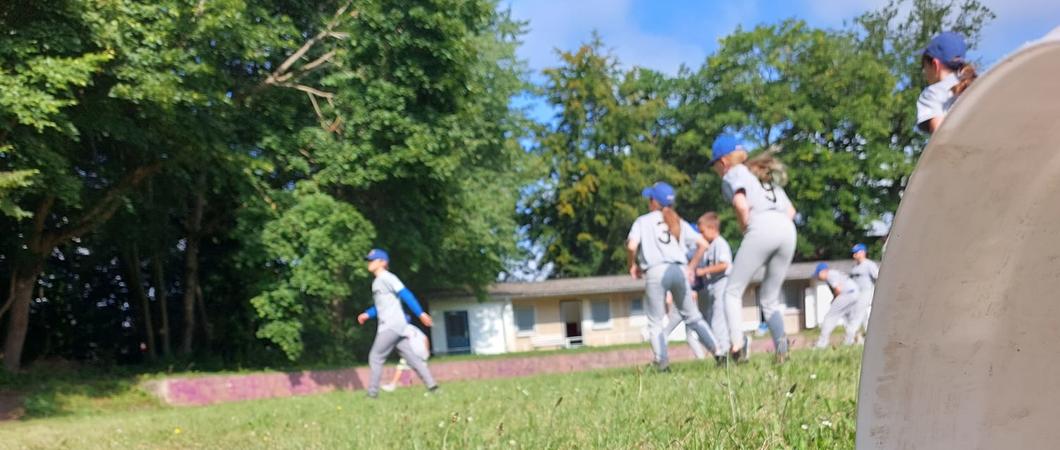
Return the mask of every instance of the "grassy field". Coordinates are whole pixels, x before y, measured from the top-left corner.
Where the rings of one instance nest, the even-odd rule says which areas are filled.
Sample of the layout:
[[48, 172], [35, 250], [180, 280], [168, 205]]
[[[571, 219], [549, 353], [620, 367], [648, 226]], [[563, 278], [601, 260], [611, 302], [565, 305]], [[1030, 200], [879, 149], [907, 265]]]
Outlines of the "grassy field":
[[860, 348], [800, 352], [785, 366], [774, 366], [766, 354], [755, 357], [749, 365], [727, 370], [700, 363], [677, 364], [670, 374], [635, 368], [501, 380], [448, 383], [439, 395], [426, 396], [421, 388], [404, 389], [369, 401], [362, 392], [343, 392], [307, 397], [267, 400], [193, 408], [169, 408], [130, 400], [130, 410], [72, 415], [0, 424], [0, 448], [517, 448], [852, 448], [855, 430], [854, 415]]

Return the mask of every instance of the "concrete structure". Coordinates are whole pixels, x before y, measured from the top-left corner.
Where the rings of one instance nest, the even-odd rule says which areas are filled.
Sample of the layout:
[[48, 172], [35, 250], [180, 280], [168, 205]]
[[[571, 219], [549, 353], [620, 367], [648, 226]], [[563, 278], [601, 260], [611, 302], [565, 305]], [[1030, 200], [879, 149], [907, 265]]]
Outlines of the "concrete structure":
[[[461, 353], [494, 354], [580, 346], [601, 346], [644, 342], [646, 320], [643, 301], [644, 281], [624, 275], [552, 280], [530, 283], [500, 283], [489, 288], [487, 297], [481, 300], [467, 293], [446, 293], [430, 296], [429, 310], [436, 324], [431, 330], [432, 350], [436, 353]], [[788, 331], [792, 333], [815, 327], [825, 314], [832, 297], [827, 287], [811, 279], [816, 262], [792, 264], [783, 288], [783, 294], [788, 307], [785, 318]], [[745, 293], [743, 314], [745, 331], [755, 330], [759, 323], [759, 312], [756, 299], [757, 284], [753, 284]], [[853, 261], [834, 261], [832, 265], [848, 271]], [[671, 339], [684, 340], [684, 327], [679, 327]]]
[[1060, 346], [1060, 302], [1056, 301], [1060, 284], [1060, 29], [1055, 30], [1052, 39], [1028, 46], [993, 67], [961, 96], [927, 146], [906, 189], [889, 237], [864, 354], [858, 404], [857, 449], [1046, 449], [1060, 446]]

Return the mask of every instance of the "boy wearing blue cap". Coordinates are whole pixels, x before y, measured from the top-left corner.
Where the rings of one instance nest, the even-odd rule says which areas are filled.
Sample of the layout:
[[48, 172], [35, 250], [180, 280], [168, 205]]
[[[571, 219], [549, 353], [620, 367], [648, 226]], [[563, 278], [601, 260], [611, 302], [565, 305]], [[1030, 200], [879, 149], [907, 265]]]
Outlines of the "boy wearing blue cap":
[[[757, 272], [764, 267], [764, 276], [759, 288], [759, 304], [771, 333], [778, 363], [784, 363], [789, 355], [783, 315], [785, 308], [780, 296], [783, 282], [794, 256], [796, 246], [795, 209], [783, 187], [785, 176], [783, 166], [768, 153], [748, 161], [748, 153], [735, 136], [724, 134], [717, 138], [712, 146], [712, 167], [722, 178], [722, 194], [734, 208], [744, 238], [735, 256], [725, 291], [725, 305], [741, 305], [744, 292]], [[730, 352], [742, 360], [746, 354], [746, 338], [731, 341]]]
[[956, 99], [974, 80], [977, 76], [974, 66], [965, 60], [967, 47], [963, 36], [955, 32], [944, 32], [935, 36], [922, 51], [922, 73], [925, 80], [929, 85], [922, 92], [917, 103], [917, 125], [921, 131], [932, 133], [939, 127], [946, 114]]
[[867, 258], [867, 245], [858, 243], [851, 249], [855, 265], [851, 271], [850, 276], [860, 289], [860, 297], [853, 315], [854, 322], [848, 324], [856, 330], [861, 329], [867, 330], [869, 315], [876, 282], [879, 276], [879, 267], [877, 263]]
[[[845, 320], [850, 325], [854, 320], [853, 315], [859, 299], [859, 287], [847, 275], [836, 269], [831, 269], [828, 264], [823, 262], [818, 264], [815, 270], [814, 277], [828, 284], [834, 295], [832, 303], [821, 325], [821, 335], [815, 347], [822, 349], [828, 346], [831, 333], [841, 321]], [[845, 345], [854, 345], [857, 327], [848, 325], [846, 331]]]
[[381, 249], [372, 249], [365, 259], [368, 263], [368, 269], [375, 277], [372, 286], [374, 305], [358, 316], [358, 322], [362, 325], [371, 318], [377, 318], [379, 322], [376, 336], [369, 354], [369, 361], [371, 372], [370, 381], [367, 391], [367, 396], [374, 399], [378, 396], [383, 368], [386, 359], [396, 348], [400, 355], [419, 376], [430, 393], [438, 387], [424, 359], [415, 352], [406, 329], [412, 326], [407, 321], [401, 305], [402, 301], [426, 327], [432, 326], [432, 318], [423, 310], [415, 296], [404, 285], [397, 276], [388, 271], [389, 255]]

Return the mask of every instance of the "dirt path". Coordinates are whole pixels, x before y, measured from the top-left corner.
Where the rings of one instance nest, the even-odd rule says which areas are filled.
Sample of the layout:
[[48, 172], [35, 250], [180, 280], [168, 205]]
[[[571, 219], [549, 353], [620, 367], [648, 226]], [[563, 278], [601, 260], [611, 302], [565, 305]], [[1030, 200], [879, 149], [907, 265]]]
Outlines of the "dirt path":
[[[167, 403], [174, 405], [203, 405], [266, 398], [316, 394], [338, 390], [362, 390], [368, 384], [369, 372], [367, 366], [349, 369], [282, 373], [264, 373], [173, 378], [154, 381], [144, 386]], [[651, 353], [646, 345], [642, 348], [593, 351], [477, 360], [440, 361], [429, 364], [431, 371], [439, 382], [517, 377], [644, 365], [651, 361]], [[675, 344], [670, 347], [671, 359], [675, 361], [689, 360], [693, 357], [687, 345]], [[751, 351], [756, 354], [771, 351], [774, 346], [767, 337], [752, 342]], [[789, 336], [793, 341], [792, 349], [803, 348], [813, 344], [802, 335]], [[389, 380], [393, 375], [393, 366], [388, 366], [382, 379]], [[419, 382], [413, 376], [410, 384]]]

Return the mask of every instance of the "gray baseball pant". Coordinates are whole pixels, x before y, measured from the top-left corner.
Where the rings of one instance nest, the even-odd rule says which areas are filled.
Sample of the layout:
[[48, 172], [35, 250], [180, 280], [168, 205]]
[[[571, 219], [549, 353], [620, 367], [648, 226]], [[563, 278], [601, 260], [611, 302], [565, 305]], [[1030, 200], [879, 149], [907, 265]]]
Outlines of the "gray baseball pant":
[[874, 293], [874, 289], [866, 289], [860, 292], [859, 300], [855, 309], [852, 314], [853, 320], [852, 325], [856, 330], [859, 326], [867, 331], [870, 310]]
[[[686, 341], [697, 360], [706, 358], [707, 351], [703, 345], [699, 342], [699, 338], [695, 331], [686, 326]], [[680, 324], [684, 323], [676, 307], [673, 307], [667, 317], [668, 323], [662, 334], [667, 338], [667, 339]]]
[[658, 264], [648, 269], [645, 275], [646, 281], [647, 312], [649, 340], [659, 368], [667, 368], [669, 361], [668, 355], [667, 336], [663, 334], [664, 329], [663, 322], [665, 315], [665, 300], [667, 291], [671, 293], [675, 308], [683, 321], [693, 331], [708, 350], [713, 353], [716, 347], [713, 336], [708, 325], [692, 299], [684, 264]]
[[397, 331], [389, 329], [379, 329], [369, 353], [369, 361], [371, 372], [370, 381], [367, 392], [372, 396], [378, 393], [384, 365], [387, 357], [396, 349], [400, 355], [421, 379], [427, 388], [435, 387], [436, 383], [424, 359], [415, 353], [407, 337]]
[[710, 303], [711, 313], [709, 317], [710, 326], [718, 343], [718, 353], [723, 354], [731, 350], [733, 343], [741, 342], [744, 336], [742, 330], [742, 301], [733, 302], [726, 296], [727, 278], [722, 278], [702, 290], [700, 296], [701, 302], [705, 297]]
[[829, 344], [831, 334], [841, 321], [847, 318], [846, 333], [844, 341], [845, 346], [854, 344], [856, 333], [858, 326], [853, 316], [854, 311], [856, 310], [860, 301], [859, 293], [855, 292], [846, 292], [841, 294], [833, 300], [829, 310], [822, 322], [821, 327], [821, 334], [816, 345], [817, 348], [826, 348]]
[[[744, 292], [759, 269], [765, 267], [764, 277], [758, 289], [759, 305], [766, 319], [777, 353], [784, 353], [788, 351], [783, 319], [784, 306], [780, 296], [782, 285], [794, 255], [796, 243], [796, 233], [794, 223], [784, 214], [773, 212], [764, 212], [751, 217], [750, 224], [736, 255], [725, 292], [726, 304], [741, 305]], [[730, 340], [734, 335], [730, 329]]]

